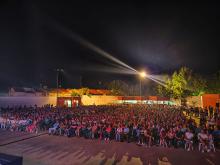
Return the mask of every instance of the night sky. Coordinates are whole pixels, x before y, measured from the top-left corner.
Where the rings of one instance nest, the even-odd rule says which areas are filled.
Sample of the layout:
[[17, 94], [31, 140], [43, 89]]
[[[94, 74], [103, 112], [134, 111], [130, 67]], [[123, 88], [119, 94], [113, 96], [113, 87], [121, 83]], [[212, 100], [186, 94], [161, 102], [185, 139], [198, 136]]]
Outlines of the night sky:
[[6, 89], [11, 86], [21, 86], [38, 87], [40, 83], [53, 87], [56, 85], [56, 68], [62, 68], [66, 71], [62, 77], [63, 83], [63, 87], [79, 87], [81, 77], [86, 86], [93, 87], [97, 87], [98, 82], [108, 81], [114, 79], [135, 78], [124, 75], [102, 72], [103, 68], [112, 68], [112, 62], [74, 41], [59, 29], [57, 25], [79, 35], [136, 69], [145, 68], [153, 74], [171, 73], [174, 70], [182, 66], [187, 66], [199, 73], [207, 75], [216, 72], [219, 68], [220, 59], [219, 24], [220, 17], [219, 5], [217, 3], [194, 3], [196, 4], [188, 3], [149, 3], [125, 2], [116, 3], [92, 2], [76, 3], [74, 0], [69, 3], [50, 1], [37, 1], [21, 0], [16, 2], [12, 0], [1, 0], [0, 4], [0, 90]]

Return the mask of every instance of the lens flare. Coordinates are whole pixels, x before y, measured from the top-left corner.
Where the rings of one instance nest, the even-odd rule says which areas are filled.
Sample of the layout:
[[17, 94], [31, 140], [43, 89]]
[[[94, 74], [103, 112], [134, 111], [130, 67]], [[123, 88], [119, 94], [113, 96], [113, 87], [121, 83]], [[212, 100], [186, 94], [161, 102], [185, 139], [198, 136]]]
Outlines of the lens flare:
[[143, 71], [139, 73], [140, 77], [145, 78], [147, 75], [145, 71]]

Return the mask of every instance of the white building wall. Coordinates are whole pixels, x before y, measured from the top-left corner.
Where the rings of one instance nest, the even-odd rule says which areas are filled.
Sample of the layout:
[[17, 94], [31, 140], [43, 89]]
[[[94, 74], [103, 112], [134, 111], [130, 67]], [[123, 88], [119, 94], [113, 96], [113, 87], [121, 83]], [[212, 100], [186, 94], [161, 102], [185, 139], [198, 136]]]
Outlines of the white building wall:
[[182, 100], [178, 99], [171, 98], [170, 101], [172, 101], [174, 105], [181, 106], [181, 101]]
[[[186, 105], [190, 107], [203, 107], [202, 102], [202, 97], [200, 96], [189, 96], [191, 97], [187, 97], [186, 100]], [[175, 99], [171, 98], [171, 100], [175, 105], [180, 106], [181, 106], [181, 100], [179, 99]]]
[[31, 106], [37, 105], [38, 106], [43, 106], [47, 104], [51, 104], [55, 106], [56, 106], [56, 97], [35, 97], [37, 96], [29, 97], [31, 96], [27, 97], [23, 96], [15, 97], [16, 96], [10, 97], [11, 96], [7, 97], [0, 97], [0, 107], [14, 106], [18, 106], [20, 105], [24, 106], [24, 105], [28, 106], [32, 105]]

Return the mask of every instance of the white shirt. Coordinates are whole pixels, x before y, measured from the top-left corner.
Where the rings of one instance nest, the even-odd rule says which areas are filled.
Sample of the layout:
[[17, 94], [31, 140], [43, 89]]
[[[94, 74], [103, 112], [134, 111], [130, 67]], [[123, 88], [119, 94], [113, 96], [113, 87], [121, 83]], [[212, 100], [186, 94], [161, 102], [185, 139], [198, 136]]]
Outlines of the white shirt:
[[191, 140], [193, 137], [194, 136], [193, 133], [189, 132], [186, 132], [185, 135], [188, 140]]
[[203, 140], [208, 139], [208, 138], [207, 134], [203, 133], [199, 133], [198, 136], [200, 138]]
[[120, 128], [117, 128], [117, 132], [120, 133], [122, 133], [122, 128], [118, 127]]

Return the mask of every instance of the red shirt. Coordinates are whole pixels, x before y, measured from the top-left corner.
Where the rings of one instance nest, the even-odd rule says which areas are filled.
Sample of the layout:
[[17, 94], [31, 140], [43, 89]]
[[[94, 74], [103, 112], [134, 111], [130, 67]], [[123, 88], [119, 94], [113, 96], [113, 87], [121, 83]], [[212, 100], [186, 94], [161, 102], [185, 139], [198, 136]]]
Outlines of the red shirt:
[[111, 131], [111, 127], [107, 127], [106, 130], [106, 132], [110, 133]]

